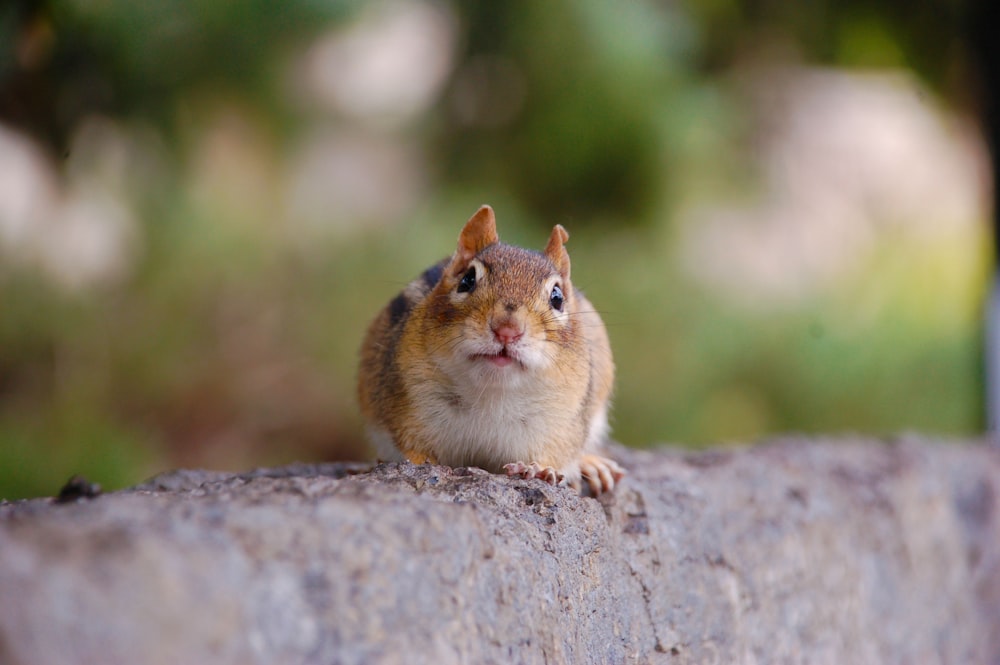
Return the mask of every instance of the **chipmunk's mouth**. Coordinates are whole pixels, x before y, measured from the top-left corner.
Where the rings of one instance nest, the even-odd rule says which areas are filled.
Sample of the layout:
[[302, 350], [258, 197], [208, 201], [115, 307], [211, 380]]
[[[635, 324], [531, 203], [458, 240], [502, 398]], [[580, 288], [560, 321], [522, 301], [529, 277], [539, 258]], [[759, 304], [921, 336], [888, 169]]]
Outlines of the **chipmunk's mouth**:
[[490, 363], [497, 367], [505, 367], [519, 361], [506, 346], [500, 349], [497, 353], [485, 354], [476, 354], [471, 357], [475, 360], [482, 360]]

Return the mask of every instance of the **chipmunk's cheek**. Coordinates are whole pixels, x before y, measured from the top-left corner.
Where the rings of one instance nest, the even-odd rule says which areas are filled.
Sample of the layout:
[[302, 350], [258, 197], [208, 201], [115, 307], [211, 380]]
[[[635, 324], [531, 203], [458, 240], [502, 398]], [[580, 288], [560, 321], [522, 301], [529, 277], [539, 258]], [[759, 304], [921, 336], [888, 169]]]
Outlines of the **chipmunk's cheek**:
[[518, 348], [516, 353], [516, 357], [519, 362], [524, 368], [534, 370], [544, 369], [551, 364], [551, 358], [545, 354], [539, 346], [535, 345], [525, 345]]

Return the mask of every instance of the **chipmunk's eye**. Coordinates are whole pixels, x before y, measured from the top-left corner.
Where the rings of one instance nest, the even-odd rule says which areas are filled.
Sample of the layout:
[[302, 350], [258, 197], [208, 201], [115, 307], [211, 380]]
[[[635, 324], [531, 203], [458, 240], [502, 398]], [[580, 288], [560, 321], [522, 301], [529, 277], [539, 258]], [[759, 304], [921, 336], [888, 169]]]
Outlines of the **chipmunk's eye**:
[[562, 311], [564, 300], [563, 293], [559, 285], [555, 285], [550, 295], [550, 304], [552, 308], [558, 311]]
[[459, 283], [457, 290], [458, 293], [470, 293], [476, 289], [476, 271], [475, 267], [470, 267], [463, 276]]

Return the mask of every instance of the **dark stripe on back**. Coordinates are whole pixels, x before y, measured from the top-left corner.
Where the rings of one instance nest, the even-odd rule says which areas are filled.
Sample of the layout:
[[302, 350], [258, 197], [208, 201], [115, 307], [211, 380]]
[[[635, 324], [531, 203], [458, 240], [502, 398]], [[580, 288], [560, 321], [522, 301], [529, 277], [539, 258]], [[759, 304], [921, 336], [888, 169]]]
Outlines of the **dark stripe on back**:
[[429, 292], [440, 280], [443, 274], [444, 269], [447, 259], [429, 268], [422, 273], [422, 280], [424, 285]]
[[404, 293], [400, 293], [391, 301], [389, 305], [390, 327], [394, 327], [400, 322], [410, 309], [409, 303]]

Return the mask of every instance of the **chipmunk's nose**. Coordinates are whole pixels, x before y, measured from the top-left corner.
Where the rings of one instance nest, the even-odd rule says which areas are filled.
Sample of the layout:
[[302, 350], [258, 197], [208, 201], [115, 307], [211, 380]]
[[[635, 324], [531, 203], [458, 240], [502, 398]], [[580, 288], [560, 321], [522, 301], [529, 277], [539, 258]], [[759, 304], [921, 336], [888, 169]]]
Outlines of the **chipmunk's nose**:
[[523, 331], [514, 324], [505, 322], [499, 325], [493, 325], [493, 333], [498, 341], [505, 346], [509, 345], [520, 339], [523, 335]]

